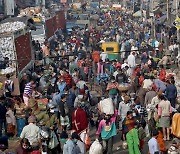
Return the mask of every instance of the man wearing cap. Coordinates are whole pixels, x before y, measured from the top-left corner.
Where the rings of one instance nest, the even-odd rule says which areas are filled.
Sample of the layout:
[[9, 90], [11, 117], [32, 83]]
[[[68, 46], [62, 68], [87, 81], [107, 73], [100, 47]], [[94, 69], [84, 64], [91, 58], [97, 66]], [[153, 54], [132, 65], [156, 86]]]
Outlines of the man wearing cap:
[[31, 116], [28, 118], [28, 122], [29, 124], [23, 128], [22, 132], [20, 136], [21, 139], [26, 138], [28, 139], [31, 145], [35, 142], [39, 142], [40, 144], [40, 130], [38, 126], [36, 126], [36, 120], [35, 116]]
[[135, 52], [134, 51], [128, 56], [127, 61], [127, 62], [129, 66], [128, 72], [130, 76], [133, 74], [134, 69], [136, 65], [135, 56]]

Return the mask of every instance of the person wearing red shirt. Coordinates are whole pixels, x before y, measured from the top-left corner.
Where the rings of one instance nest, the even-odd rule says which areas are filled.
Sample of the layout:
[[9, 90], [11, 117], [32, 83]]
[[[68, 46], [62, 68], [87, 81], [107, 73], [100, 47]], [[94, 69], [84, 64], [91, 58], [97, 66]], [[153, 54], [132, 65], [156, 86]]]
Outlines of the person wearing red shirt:
[[166, 76], [166, 72], [162, 65], [160, 67], [159, 78], [160, 80], [165, 82]]
[[66, 71], [64, 71], [64, 73], [62, 77], [65, 81], [67, 86], [70, 86], [71, 87], [73, 80], [71, 75]]

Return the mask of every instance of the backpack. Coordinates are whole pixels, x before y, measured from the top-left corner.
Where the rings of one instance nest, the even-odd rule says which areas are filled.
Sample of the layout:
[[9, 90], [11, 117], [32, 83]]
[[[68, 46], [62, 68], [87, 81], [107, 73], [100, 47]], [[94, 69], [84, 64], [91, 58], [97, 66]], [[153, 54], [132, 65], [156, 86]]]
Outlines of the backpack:
[[7, 80], [5, 86], [6, 91], [9, 92], [13, 92], [14, 90], [14, 85], [13, 81], [9, 80]]

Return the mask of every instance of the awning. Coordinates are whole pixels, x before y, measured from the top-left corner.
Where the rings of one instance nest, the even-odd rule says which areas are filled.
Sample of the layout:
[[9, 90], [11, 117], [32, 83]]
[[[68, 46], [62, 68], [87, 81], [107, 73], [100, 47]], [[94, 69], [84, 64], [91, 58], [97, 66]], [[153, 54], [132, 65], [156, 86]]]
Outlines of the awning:
[[142, 16], [142, 12], [140, 10], [136, 12], [132, 15], [135, 17], [141, 17]]

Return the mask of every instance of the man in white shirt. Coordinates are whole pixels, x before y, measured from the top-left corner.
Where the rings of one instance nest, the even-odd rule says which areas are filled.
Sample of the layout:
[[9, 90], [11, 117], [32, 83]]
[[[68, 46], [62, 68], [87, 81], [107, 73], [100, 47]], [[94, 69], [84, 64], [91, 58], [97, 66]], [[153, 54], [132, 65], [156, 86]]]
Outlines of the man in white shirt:
[[101, 58], [104, 63], [107, 58], [108, 60], [108, 54], [104, 52], [103, 51], [100, 55], [100, 59]]
[[128, 72], [130, 76], [133, 74], [134, 69], [136, 65], [135, 56], [135, 52], [134, 51], [128, 56], [127, 61], [127, 62], [129, 66]]
[[36, 120], [35, 116], [30, 116], [28, 119], [28, 121], [29, 125], [25, 126], [22, 131], [20, 137], [21, 139], [26, 138], [28, 139], [31, 145], [36, 142], [36, 143], [39, 142], [40, 144], [40, 128], [35, 124]]
[[153, 130], [153, 137], [148, 141], [149, 153], [152, 154], [159, 154], [160, 152], [158, 143], [156, 137], [157, 139], [158, 134], [158, 130], [154, 129], [156, 130]]

